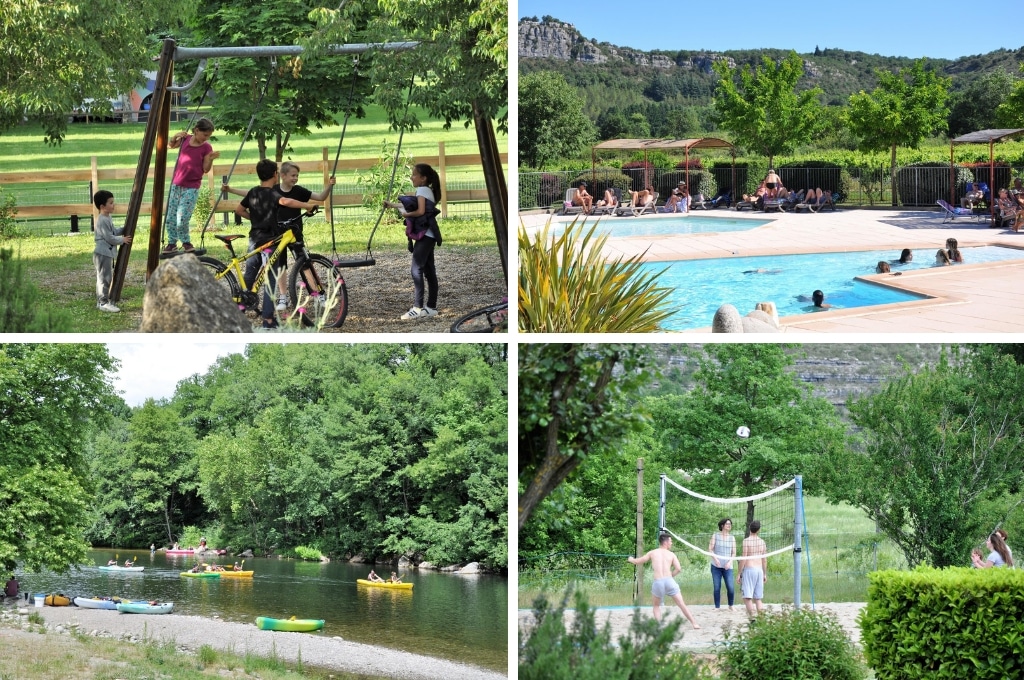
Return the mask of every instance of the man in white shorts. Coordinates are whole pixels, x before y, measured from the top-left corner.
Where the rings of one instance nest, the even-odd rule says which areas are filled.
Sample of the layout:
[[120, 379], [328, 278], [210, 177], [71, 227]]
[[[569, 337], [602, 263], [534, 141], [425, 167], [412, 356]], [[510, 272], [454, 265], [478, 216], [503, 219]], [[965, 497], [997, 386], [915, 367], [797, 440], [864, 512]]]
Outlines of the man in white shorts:
[[694, 629], [700, 629], [686, 605], [681, 595], [680, 590], [673, 577], [681, 571], [681, 567], [677, 557], [671, 550], [672, 539], [670, 534], [662, 533], [659, 537], [659, 548], [653, 549], [640, 558], [628, 557], [629, 562], [635, 565], [642, 565], [649, 561], [652, 563], [654, 579], [652, 586], [653, 616], [660, 623], [660, 607], [662, 599], [666, 597], [671, 597]]
[[760, 559], [746, 559], [742, 560], [743, 567], [737, 575], [737, 580], [741, 585], [742, 595], [748, 616], [752, 617], [763, 610], [763, 586], [767, 579], [767, 562], [766, 558], [767, 548], [765, 542], [757, 535], [762, 525], [757, 519], [749, 525], [749, 536], [743, 540], [742, 547], [743, 558], [757, 557], [761, 555]]

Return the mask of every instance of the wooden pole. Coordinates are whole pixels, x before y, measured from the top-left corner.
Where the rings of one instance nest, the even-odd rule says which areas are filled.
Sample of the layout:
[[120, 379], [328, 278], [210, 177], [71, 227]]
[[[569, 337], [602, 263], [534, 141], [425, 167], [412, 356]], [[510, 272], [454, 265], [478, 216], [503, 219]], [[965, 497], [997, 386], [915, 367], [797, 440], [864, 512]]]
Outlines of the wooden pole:
[[[166, 180], [167, 148], [168, 150], [171, 97], [165, 95], [161, 100], [161, 104], [155, 144], [155, 164], [151, 197], [151, 219], [147, 260], [147, 282], [159, 263], [159, 256], [161, 244], [161, 234], [163, 223], [163, 211]], [[166, 86], [170, 87], [173, 83], [173, 64], [167, 78]]]
[[507, 257], [508, 245], [508, 191], [492, 120], [473, 102], [474, 122], [481, 158], [498, 248], [504, 279], [508, 279]]
[[[636, 558], [644, 554], [643, 533], [643, 458], [637, 459], [637, 498], [636, 521]], [[634, 604], [639, 604], [640, 599], [643, 588], [643, 566], [635, 567], [637, 574], [635, 581], [636, 587], [634, 594]]]
[[[167, 88], [173, 73], [173, 56], [176, 42], [172, 39], [165, 39], [160, 53], [158, 72], [156, 79], [156, 91], [153, 96], [153, 102], [147, 124], [137, 166], [124, 224], [125, 236], [134, 236], [148, 177], [148, 173], [160, 118], [164, 99], [167, 95]], [[119, 302], [127, 268], [132, 244], [121, 244], [115, 262], [109, 296], [112, 302]], [[159, 250], [159, 232], [156, 233], [157, 251]], [[150, 234], [150, 247], [152, 251], [153, 234]], [[152, 259], [159, 257], [157, 252]]]

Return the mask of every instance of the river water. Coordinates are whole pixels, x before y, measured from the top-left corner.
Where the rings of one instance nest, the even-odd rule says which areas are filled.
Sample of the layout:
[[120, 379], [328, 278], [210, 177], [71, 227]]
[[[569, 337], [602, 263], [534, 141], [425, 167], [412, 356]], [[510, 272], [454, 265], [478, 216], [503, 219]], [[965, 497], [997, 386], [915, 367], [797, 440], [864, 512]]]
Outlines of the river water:
[[[400, 591], [356, 585], [356, 578], [365, 578], [371, 566], [337, 562], [323, 564], [282, 559], [246, 558], [243, 568], [255, 571], [253, 579], [193, 579], [179, 576], [195, 563], [194, 557], [124, 550], [93, 550], [88, 553], [93, 565], [104, 565], [116, 555], [120, 564], [134, 557], [136, 566], [145, 566], [144, 572], [108, 572], [86, 565], [63, 576], [47, 572], [37, 574], [17, 572], [22, 592], [60, 592], [68, 595], [109, 596], [174, 602], [174, 612], [251, 623], [258, 616], [325, 619], [322, 634], [467, 663], [503, 672], [508, 668], [507, 629], [507, 579], [490, 575], [463, 576], [429, 571], [409, 570], [402, 580], [415, 584], [413, 591]], [[203, 556], [205, 562], [232, 565], [235, 558]], [[391, 571], [381, 566], [383, 576]]]

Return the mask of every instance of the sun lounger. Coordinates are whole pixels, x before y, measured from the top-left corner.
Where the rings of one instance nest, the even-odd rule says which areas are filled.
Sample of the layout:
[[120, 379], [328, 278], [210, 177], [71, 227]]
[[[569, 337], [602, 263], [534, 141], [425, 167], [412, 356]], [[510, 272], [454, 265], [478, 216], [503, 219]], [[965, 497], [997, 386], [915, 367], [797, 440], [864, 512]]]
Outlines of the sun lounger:
[[578, 214], [583, 212], [583, 207], [580, 205], [574, 205], [574, 199], [576, 198], [577, 190], [576, 188], [567, 188], [565, 194], [562, 215]]
[[616, 198], [616, 201], [614, 205], [595, 205], [592, 211], [591, 215], [608, 214], [614, 214], [621, 205], [622, 202], [621, 197], [621, 190], [617, 188], [611, 188]]
[[943, 209], [943, 218], [942, 222], [951, 221], [955, 220], [956, 217], [971, 217], [975, 216], [974, 212], [971, 208], [955, 207], [951, 206], [949, 203], [942, 199], [939, 199], [935, 202]]
[[651, 197], [646, 203], [640, 206], [624, 206], [615, 211], [615, 215], [625, 215], [638, 216], [655, 212], [655, 207], [659, 196], [658, 192], [654, 192]]

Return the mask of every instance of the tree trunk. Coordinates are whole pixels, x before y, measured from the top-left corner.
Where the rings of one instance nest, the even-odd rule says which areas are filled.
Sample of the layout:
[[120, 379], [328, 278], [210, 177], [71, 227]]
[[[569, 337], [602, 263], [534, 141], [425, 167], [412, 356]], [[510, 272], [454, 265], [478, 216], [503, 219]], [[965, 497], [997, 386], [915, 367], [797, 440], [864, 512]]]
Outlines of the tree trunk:
[[898, 207], [899, 203], [898, 200], [896, 174], [895, 175], [896, 165], [896, 159], [897, 147], [895, 143], [893, 143], [891, 151], [890, 178], [891, 178], [891, 203], [893, 207]]
[[507, 282], [508, 277], [507, 262], [507, 236], [508, 226], [507, 217], [508, 195], [507, 186], [502, 166], [494, 129], [490, 117], [483, 114], [475, 100], [473, 106], [474, 127], [475, 127], [488, 196], [497, 239], [503, 275]]

